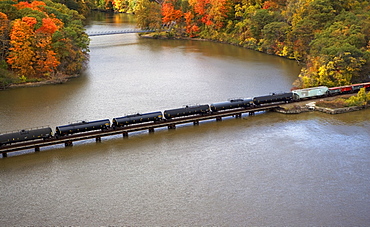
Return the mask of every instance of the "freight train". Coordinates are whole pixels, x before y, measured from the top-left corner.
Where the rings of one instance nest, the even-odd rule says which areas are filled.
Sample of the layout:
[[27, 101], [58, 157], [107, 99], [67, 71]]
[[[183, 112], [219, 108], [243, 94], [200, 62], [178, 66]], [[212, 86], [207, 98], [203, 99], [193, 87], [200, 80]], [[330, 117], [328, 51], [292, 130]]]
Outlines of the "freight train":
[[130, 115], [114, 118], [113, 119], [111, 124], [109, 119], [98, 120], [89, 122], [85, 121], [56, 127], [54, 135], [52, 133], [52, 129], [49, 127], [44, 127], [40, 128], [23, 130], [15, 132], [0, 134], [0, 146], [32, 140], [42, 139], [57, 138], [78, 133], [99, 130], [103, 130], [114, 129], [131, 125], [149, 122], [155, 122], [168, 121], [175, 118], [191, 116], [192, 115], [205, 115], [227, 110], [242, 108], [250, 108], [279, 103], [287, 103], [306, 99], [358, 92], [362, 87], [370, 91], [370, 82], [364, 83], [338, 87], [330, 87], [322, 86], [310, 88], [293, 90], [291, 92], [279, 93], [274, 93], [267, 95], [243, 99], [234, 99], [223, 102], [193, 106], [187, 106], [180, 108], [166, 110], [147, 113]]

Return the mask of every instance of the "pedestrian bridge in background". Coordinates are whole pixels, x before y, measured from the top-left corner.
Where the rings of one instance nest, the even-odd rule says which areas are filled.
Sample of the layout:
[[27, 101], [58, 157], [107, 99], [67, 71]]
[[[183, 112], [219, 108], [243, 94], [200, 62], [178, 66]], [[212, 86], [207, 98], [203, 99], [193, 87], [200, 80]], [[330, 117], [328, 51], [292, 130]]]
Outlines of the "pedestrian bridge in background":
[[154, 32], [157, 30], [151, 29], [144, 30], [138, 29], [125, 29], [125, 30], [107, 31], [87, 31], [86, 33], [90, 36], [96, 36], [111, 35], [120, 34], [137, 33], [145, 33]]

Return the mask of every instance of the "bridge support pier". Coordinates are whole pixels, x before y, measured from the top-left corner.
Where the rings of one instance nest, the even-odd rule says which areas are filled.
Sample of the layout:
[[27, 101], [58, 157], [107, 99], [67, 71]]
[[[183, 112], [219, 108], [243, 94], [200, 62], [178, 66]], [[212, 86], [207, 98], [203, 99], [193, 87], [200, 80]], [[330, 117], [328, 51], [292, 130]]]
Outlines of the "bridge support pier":
[[6, 158], [8, 156], [7, 153], [8, 152], [3, 152], [2, 155], [3, 158]]
[[124, 138], [128, 137], [128, 132], [123, 132], [122, 134]]
[[99, 136], [96, 137], [96, 142], [101, 142], [101, 137]]
[[241, 118], [242, 116], [241, 112], [240, 114], [236, 114], [235, 117], [236, 118]]
[[222, 121], [222, 117], [218, 116], [220, 117], [216, 117], [216, 121]]
[[149, 128], [149, 133], [154, 133], [154, 128]]
[[168, 129], [176, 129], [176, 125], [174, 124], [170, 124], [169, 126], [168, 124]]
[[197, 120], [192, 123], [195, 125], [199, 125], [199, 120]]
[[69, 141], [65, 142], [65, 147], [73, 146], [73, 145], [72, 141]]
[[35, 147], [35, 152], [39, 152], [40, 151], [40, 147], [38, 146]]
[[250, 111], [249, 114], [249, 116], [254, 116], [255, 114], [255, 112], [254, 111]]

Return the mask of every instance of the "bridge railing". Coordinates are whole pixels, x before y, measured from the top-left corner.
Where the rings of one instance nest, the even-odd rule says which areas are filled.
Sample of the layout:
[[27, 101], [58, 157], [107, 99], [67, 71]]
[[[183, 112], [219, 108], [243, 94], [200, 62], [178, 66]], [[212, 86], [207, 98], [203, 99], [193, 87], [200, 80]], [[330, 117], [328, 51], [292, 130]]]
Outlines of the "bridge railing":
[[110, 35], [119, 34], [136, 33], [143, 33], [154, 32], [158, 30], [152, 29], [147, 29], [141, 30], [143, 29], [125, 29], [125, 30], [107, 31], [88, 31], [86, 32], [89, 36], [93, 36]]

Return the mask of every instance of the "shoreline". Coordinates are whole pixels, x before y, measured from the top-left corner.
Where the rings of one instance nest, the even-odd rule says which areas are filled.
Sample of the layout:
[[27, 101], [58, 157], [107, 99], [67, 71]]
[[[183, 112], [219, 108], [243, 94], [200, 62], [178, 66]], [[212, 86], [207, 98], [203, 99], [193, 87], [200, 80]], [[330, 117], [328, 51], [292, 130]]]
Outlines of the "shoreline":
[[[274, 111], [279, 113], [286, 114], [297, 114], [316, 111], [328, 114], [338, 114], [345, 113], [362, 110], [367, 108], [370, 107], [370, 105], [359, 106], [355, 106], [336, 108], [332, 108], [316, 106], [316, 101], [314, 100], [308, 100], [303, 102], [297, 103], [291, 103], [279, 105], [279, 108], [275, 109]], [[328, 101], [333, 100], [339, 98], [348, 98], [357, 94], [358, 93], [354, 93], [352, 94], [348, 94], [330, 97], [323, 97], [318, 100], [326, 100]]]
[[68, 82], [71, 79], [76, 78], [80, 76], [78, 73], [77, 75], [73, 75], [63, 76], [56, 77], [49, 80], [45, 80], [36, 82], [29, 82], [12, 84], [7, 87], [5, 89], [1, 89], [3, 90], [19, 88], [32, 87], [37, 87], [45, 85], [63, 84]]
[[[356, 106], [336, 108], [332, 108], [316, 106], [316, 102], [312, 100], [307, 100], [307, 101], [296, 103], [291, 103], [279, 105], [279, 107], [273, 111], [284, 114], [300, 114], [300, 113], [317, 111], [329, 114], [338, 114], [351, 112], [365, 109], [370, 106], [370, 104], [362, 106]], [[32, 87], [36, 87], [40, 86], [47, 85], [63, 84], [74, 78], [80, 77], [80, 73], [75, 75], [59, 75], [49, 80], [40, 81], [36, 82], [29, 82], [16, 84], [12, 84], [2, 90], [18, 88]], [[206, 41], [215, 42], [232, 45], [236, 45], [231, 43], [198, 38], [182, 37], [174, 37], [170, 38], [162, 35], [154, 34], [144, 34], [139, 35], [140, 38], [157, 39], [172, 39], [183, 40]], [[349, 98], [349, 97], [357, 94], [348, 94], [331, 97], [323, 97], [318, 100], [333, 100], [339, 98]]]
[[[337, 108], [331, 108], [316, 106], [316, 102], [312, 100], [307, 100], [306, 102], [283, 104], [273, 111], [280, 113], [287, 114], [297, 114], [307, 112], [311, 112], [316, 111], [325, 113], [330, 114], [338, 114], [351, 112], [360, 110], [365, 109], [370, 106], [370, 105], [360, 106], [356, 106]], [[246, 48], [236, 44], [225, 42], [213, 40], [204, 39], [200, 38], [180, 37], [176, 36], [177, 37], [168, 37], [161, 34], [145, 33], [138, 35], [142, 38], [153, 39], [166, 39], [183, 40], [206, 41], [232, 45], [244, 48]], [[348, 98], [357, 94], [356, 92], [352, 94], [348, 94], [331, 97], [323, 97], [318, 100], [333, 100], [339, 98]], [[282, 57], [288, 60], [294, 60], [284, 57]], [[283, 56], [275, 55], [274, 56], [281, 57]], [[268, 53], [260, 52], [266, 54]], [[299, 64], [301, 63], [297, 62]]]
[[230, 42], [217, 40], [200, 38], [194, 38], [182, 36], [178, 36], [168, 37], [167, 36], [160, 33], [143, 33], [138, 35], [140, 38], [153, 39], [157, 39], [166, 40], [164, 39], [173, 40], [185, 40], [196, 41], [211, 42], [223, 44], [232, 45], [238, 47], [244, 48], [245, 49], [254, 51], [268, 55], [274, 56], [282, 58], [293, 61], [296, 61], [299, 66], [304, 65], [303, 63], [297, 60], [283, 56], [279, 55], [271, 54], [261, 51], [252, 49], [239, 44]]

